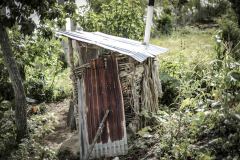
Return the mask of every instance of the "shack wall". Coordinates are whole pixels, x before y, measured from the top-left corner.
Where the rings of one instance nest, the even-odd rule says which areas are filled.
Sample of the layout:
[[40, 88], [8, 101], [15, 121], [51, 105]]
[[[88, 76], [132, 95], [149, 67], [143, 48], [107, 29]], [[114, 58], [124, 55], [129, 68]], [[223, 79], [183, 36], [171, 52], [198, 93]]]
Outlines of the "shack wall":
[[87, 63], [83, 64], [84, 67], [80, 66], [76, 69], [76, 73], [78, 77], [78, 102], [80, 118], [79, 130], [80, 134], [80, 156], [84, 159], [88, 153], [87, 153], [90, 147], [94, 142], [93, 140], [97, 133], [98, 128], [106, 110], [109, 108], [110, 112], [105, 123], [105, 126], [94, 147], [91, 156], [93, 158], [106, 157], [110, 157], [119, 155], [123, 155], [127, 153], [127, 138], [125, 121], [124, 108], [124, 104], [121, 86], [119, 78], [119, 73], [117, 60], [114, 55], [109, 55], [107, 56], [99, 56], [98, 58], [92, 59]]
[[[106, 126], [93, 151], [92, 157], [96, 158], [104, 156], [106, 157], [125, 154], [127, 153], [127, 139], [126, 126], [128, 127], [128, 131], [136, 133], [135, 132], [146, 124], [138, 115], [143, 111], [156, 112], [158, 108], [158, 100], [161, 95], [161, 84], [158, 75], [157, 65], [153, 58], [148, 59], [142, 63], [140, 63], [128, 56], [102, 49], [94, 45], [89, 45], [85, 43], [79, 43], [78, 51], [79, 59], [79, 63], [75, 70], [75, 73], [78, 78], [78, 103], [80, 119], [79, 129], [80, 135], [80, 140], [82, 148], [80, 153], [83, 158], [86, 155], [89, 148], [96, 133], [99, 124], [107, 108], [115, 107], [114, 113], [110, 114], [109, 121], [104, 125]], [[113, 64], [107, 66], [109, 57], [114, 57], [115, 69]]]

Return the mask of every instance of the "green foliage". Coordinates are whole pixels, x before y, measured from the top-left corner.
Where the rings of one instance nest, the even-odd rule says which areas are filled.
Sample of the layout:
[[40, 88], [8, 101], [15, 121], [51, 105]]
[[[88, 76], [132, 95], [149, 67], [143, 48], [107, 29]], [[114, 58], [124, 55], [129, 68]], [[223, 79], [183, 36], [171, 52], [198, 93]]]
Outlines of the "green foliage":
[[[239, 95], [240, 91], [239, 84], [240, 81], [230, 77], [233, 72], [238, 76], [240, 72], [239, 67], [229, 68], [228, 65], [221, 65], [220, 70], [216, 70], [216, 65], [219, 67], [216, 62], [212, 62], [206, 67], [202, 66], [197, 69], [185, 72], [186, 67], [181, 71], [176, 71], [181, 73], [181, 78], [178, 77], [178, 94], [173, 102], [173, 104], [169, 106], [161, 106], [161, 109], [156, 113], [149, 113], [144, 117], [152, 124], [137, 133], [138, 138], [134, 142], [133, 147], [128, 156], [136, 156], [145, 158], [172, 159], [237, 159], [240, 157], [239, 153], [240, 147], [239, 149], [240, 134], [239, 136], [240, 114]], [[234, 60], [226, 58], [221, 63], [233, 64]], [[175, 73], [174, 77], [180, 76]], [[166, 68], [170, 71], [170, 66]], [[181, 68], [176, 69], [181, 70]]]
[[149, 126], [139, 131], [131, 141], [133, 145], [125, 159], [150, 159], [156, 158], [165, 160], [174, 159], [172, 160], [191, 159], [207, 160], [220, 159], [240, 159], [240, 136], [239, 132], [240, 118], [240, 65], [232, 56], [231, 50], [220, 41], [219, 36], [216, 36], [216, 45], [215, 58], [210, 61], [205, 61], [198, 57], [192, 60], [188, 63], [183, 55], [184, 49], [180, 54], [179, 59], [175, 54], [175, 59], [166, 59], [160, 63], [160, 77], [162, 81], [163, 89], [164, 93], [159, 110], [157, 113], [147, 113], [141, 114], [146, 120]]
[[41, 159], [52, 160], [57, 160], [56, 155], [56, 153], [47, 146], [45, 146], [42, 144], [38, 142], [33, 139], [23, 139], [22, 143], [19, 144], [19, 149], [12, 153], [11, 155], [8, 159], [20, 160], [24, 159], [25, 160], [37, 160]]
[[99, 13], [100, 13], [102, 9], [101, 6], [104, 2], [104, 4], [108, 4], [112, 1], [110, 0], [89, 0], [88, 2], [90, 6], [90, 7], [94, 12]]
[[227, 47], [231, 49], [231, 53], [233, 57], [237, 60], [240, 60], [240, 44], [239, 46], [240, 38], [240, 30], [239, 26], [236, 21], [236, 19], [233, 13], [229, 13], [232, 15], [226, 15], [220, 22], [219, 21], [222, 32], [222, 34], [221, 36], [223, 40], [226, 44]]
[[46, 40], [39, 37], [34, 41], [30, 42], [26, 47], [28, 51], [26, 52], [29, 54], [37, 54], [40, 56], [35, 56], [33, 61], [30, 61], [28, 66], [25, 67], [26, 77], [26, 83], [25, 81], [27, 91], [27, 95], [31, 97], [40, 101], [46, 100], [49, 101], [54, 100], [53, 90], [53, 86], [55, 82], [55, 78], [57, 74], [63, 71], [62, 64], [60, 57], [63, 53], [61, 49], [61, 44], [57, 41], [53, 39], [50, 41], [46, 41]]
[[163, 93], [164, 93], [161, 99], [161, 103], [165, 105], [165, 104], [168, 105], [168, 106], [173, 104], [174, 102], [174, 101], [179, 93], [178, 87], [180, 82], [179, 81], [178, 79], [174, 78], [176, 74], [175, 71], [177, 71], [178, 67], [180, 67], [176, 64], [174, 64], [171, 62], [161, 61], [161, 62], [160, 77], [161, 80]]
[[[58, 84], [58, 81], [63, 77], [66, 81], [66, 82], [71, 80], [64, 78], [68, 76], [68, 70], [66, 70], [66, 62], [64, 53], [62, 49], [61, 43], [56, 39], [46, 39], [42, 36], [42, 32], [38, 32], [30, 37], [24, 36], [17, 30], [13, 30], [10, 32], [10, 36], [12, 43], [13, 49], [16, 58], [19, 65], [22, 69], [23, 78], [27, 96], [31, 98], [35, 99], [40, 102], [45, 101], [51, 101], [60, 100], [70, 95], [70, 90], [69, 83], [64, 83], [67, 85]], [[0, 82], [4, 84], [0, 87], [8, 86], [10, 85], [6, 69], [1, 71], [4, 80]], [[3, 90], [3, 94], [7, 94], [9, 89], [7, 90]]]
[[[10, 36], [14, 53], [16, 58], [17, 62], [24, 84], [27, 96], [28, 97], [35, 99], [39, 102], [46, 101], [55, 101], [63, 99], [70, 95], [71, 90], [70, 83], [70, 79], [66, 78], [69, 76], [69, 70], [66, 69], [67, 64], [65, 56], [60, 41], [56, 39], [45, 39], [40, 31], [36, 33], [32, 36], [24, 36], [17, 30], [10, 30]], [[0, 101], [5, 100], [12, 100], [14, 95], [13, 94], [13, 90], [11, 85], [6, 67], [4, 66], [2, 57], [0, 55], [0, 91]], [[61, 79], [65, 79], [64, 83]]]
[[13, 94], [13, 89], [9, 80], [8, 76], [8, 72], [3, 63], [3, 60], [1, 56], [1, 52], [0, 55], [0, 92], [1, 90], [0, 95], [0, 102], [4, 100], [12, 100], [14, 95]]
[[31, 14], [35, 14], [34, 13], [38, 15], [40, 19], [40, 24], [44, 27], [45, 22], [49, 20], [52, 21], [58, 20], [58, 25], [64, 25], [65, 23], [64, 19], [67, 17], [73, 16], [74, 15], [76, 6], [73, 3], [69, 2], [65, 2], [64, 5], [60, 4], [59, 4], [57, 0], [42, 0], [36, 1], [38, 0], [31, 1], [19, 0], [15, 1], [1, 0], [0, 5], [0, 9], [8, 8], [9, 12], [9, 15], [1, 14], [0, 19], [0, 23], [5, 27], [11, 28], [15, 26], [16, 24], [20, 26], [20, 32], [23, 34], [28, 35], [32, 34], [36, 26], [35, 22], [31, 19]]
[[35, 115], [30, 118], [28, 122], [30, 133], [30, 138], [28, 139], [24, 139], [16, 151], [12, 152], [11, 155], [10, 159], [14, 159], [19, 160], [23, 159], [30, 160], [47, 159], [49, 160], [56, 159], [55, 152], [48, 147], [44, 145], [42, 139], [48, 134], [53, 132], [54, 126], [56, 123], [55, 117], [52, 115], [48, 114], [44, 115]]
[[163, 0], [161, 4], [160, 2], [159, 8], [163, 6], [163, 11], [167, 8], [171, 9], [172, 18], [174, 21], [173, 23], [177, 25], [184, 26], [188, 25], [189, 24], [193, 24], [193, 26], [196, 22], [207, 23], [212, 23], [214, 22], [216, 18], [221, 17], [219, 16], [224, 15], [230, 6], [228, 0], [209, 0], [205, 1], [197, 0], [173, 0], [169, 1], [167, 0]]
[[15, 138], [16, 134], [15, 132], [16, 130], [14, 122], [14, 113], [11, 109], [12, 106], [10, 102], [6, 101], [4, 101], [0, 103], [0, 159], [4, 159], [5, 155], [9, 154], [9, 148], [11, 148], [15, 146]]
[[[98, 13], [102, 12], [102, 8], [101, 5], [106, 4], [104, 5], [108, 5], [110, 4], [112, 0], [88, 0], [88, 2], [90, 6], [90, 7], [94, 12]], [[141, 7], [143, 10], [146, 8], [147, 2], [144, 0], [138, 0], [138, 4], [139, 2]], [[135, 0], [127, 0], [128, 3], [131, 3]], [[120, 3], [122, 0], [119, 0]]]
[[233, 4], [231, 6], [235, 12], [238, 18], [238, 23], [240, 27], [240, 2], [237, 0], [228, 0]]
[[220, 17], [226, 13], [229, 7], [229, 2], [226, 0], [221, 0], [217, 2], [213, 0], [212, 1], [208, 1], [205, 3], [198, 0], [192, 3], [195, 8], [196, 6], [197, 11], [194, 16], [195, 18], [195, 22], [201, 22], [203, 23], [214, 22], [215, 18]]
[[162, 33], [165, 34], [171, 34], [173, 27], [173, 22], [171, 14], [168, 14], [167, 13], [163, 14], [160, 18], [161, 19], [156, 20], [156, 29]]
[[137, 39], [142, 39], [143, 33], [144, 22], [143, 21], [143, 12], [140, 5], [139, 1], [134, 1], [128, 2], [128, 0], [124, 0], [120, 1], [116, 0], [113, 0], [108, 4], [103, 3], [101, 6], [101, 12], [96, 12], [93, 10], [88, 11], [85, 15], [80, 17], [79, 23], [83, 30], [88, 31], [98, 31], [113, 35], [115, 35], [128, 38]]
[[[56, 121], [56, 117], [50, 114], [39, 114], [31, 116], [28, 121], [30, 137], [22, 140], [20, 144], [17, 147], [15, 138], [16, 134], [16, 131], [14, 119], [14, 114], [12, 110], [10, 102], [4, 101], [0, 105], [0, 142], [0, 159], [19, 160], [36, 160], [43, 159], [50, 160], [57, 159], [55, 151], [50, 148], [43, 143], [43, 138], [50, 133], [53, 132], [54, 126], [57, 122]], [[42, 108], [46, 107], [46, 105], [42, 104], [35, 107]]]

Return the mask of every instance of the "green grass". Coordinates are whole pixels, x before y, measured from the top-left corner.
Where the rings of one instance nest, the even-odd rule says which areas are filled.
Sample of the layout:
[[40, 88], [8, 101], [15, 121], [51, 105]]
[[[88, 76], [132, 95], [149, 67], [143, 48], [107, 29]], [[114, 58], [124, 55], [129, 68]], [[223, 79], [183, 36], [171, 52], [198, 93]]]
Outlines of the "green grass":
[[72, 92], [72, 80], [70, 78], [70, 69], [68, 68], [66, 69], [62, 72], [58, 74], [55, 78], [54, 85], [54, 94], [55, 100], [63, 100], [65, 98], [70, 97], [70, 96]]
[[173, 32], [172, 35], [168, 36], [163, 36], [159, 38], [155, 38], [151, 40], [151, 43], [157, 45], [170, 49], [169, 50], [168, 52], [164, 54], [159, 56], [160, 61], [163, 60], [172, 61], [176, 61], [177, 63], [180, 59], [184, 59], [184, 61], [188, 64], [194, 61], [199, 61], [199, 62], [203, 61], [207, 61], [212, 60], [215, 54], [214, 47], [215, 49], [215, 40], [214, 38], [217, 33], [217, 30], [215, 29], [200, 30], [196, 28], [188, 27], [187, 27]]

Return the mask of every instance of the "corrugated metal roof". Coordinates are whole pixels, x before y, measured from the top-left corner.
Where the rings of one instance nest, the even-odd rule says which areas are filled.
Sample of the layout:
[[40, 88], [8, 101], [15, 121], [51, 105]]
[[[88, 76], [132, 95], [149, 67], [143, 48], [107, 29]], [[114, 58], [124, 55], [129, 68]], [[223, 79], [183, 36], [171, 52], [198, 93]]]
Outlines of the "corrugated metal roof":
[[148, 44], [150, 45], [143, 45], [142, 42], [137, 41], [125, 38], [109, 35], [99, 32], [95, 32], [75, 31], [76, 32], [70, 31], [65, 31], [63, 32], [57, 32], [58, 36], [59, 35], [65, 36], [78, 41], [85, 42], [87, 43], [96, 45], [100, 47], [114, 51], [130, 56], [136, 60], [140, 62], [142, 62], [148, 58], [149, 57], [154, 57], [160, 54], [164, 53], [168, 51], [168, 49], [154, 45]]

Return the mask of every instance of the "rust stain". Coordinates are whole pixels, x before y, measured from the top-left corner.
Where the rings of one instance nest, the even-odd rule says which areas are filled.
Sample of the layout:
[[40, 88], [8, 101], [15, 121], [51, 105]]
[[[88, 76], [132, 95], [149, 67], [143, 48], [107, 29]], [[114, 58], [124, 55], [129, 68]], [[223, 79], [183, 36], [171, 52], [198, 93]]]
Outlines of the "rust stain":
[[107, 109], [111, 110], [110, 111], [109, 115], [105, 123], [105, 126], [103, 130], [102, 134], [98, 140], [98, 142], [107, 143], [109, 138], [113, 141], [121, 140], [123, 138], [124, 134], [123, 113], [124, 109], [123, 98], [118, 72], [118, 67], [116, 58], [113, 55], [107, 58], [106, 62], [101, 58], [92, 60], [90, 64], [90, 68], [86, 69], [85, 76], [86, 96], [87, 116], [88, 136], [90, 145], [92, 143], [95, 136], [100, 123]]
[[106, 69], [108, 74], [106, 74], [107, 84], [107, 91], [109, 99], [110, 104], [109, 106], [110, 110], [109, 119], [109, 127], [110, 137], [112, 141], [115, 140], [114, 135], [116, 136], [117, 132], [117, 121], [115, 120], [116, 114], [115, 116], [116, 111], [114, 106], [116, 105], [114, 90], [114, 85], [112, 80], [113, 76], [111, 59], [109, 59], [111, 58], [107, 59], [107, 65]]
[[[91, 113], [94, 120], [94, 126], [91, 126], [95, 128], [94, 129], [93, 135], [95, 136], [98, 129], [98, 127], [100, 123], [99, 119], [100, 117], [99, 118], [99, 113], [98, 98], [97, 87], [96, 72], [96, 64], [95, 66], [96, 61], [94, 60], [92, 61], [91, 62], [91, 66], [92, 82], [92, 93], [93, 93], [91, 98], [92, 98], [93, 107], [92, 105], [93, 110], [92, 113]], [[99, 143], [99, 138], [98, 141]]]
[[[122, 101], [123, 103], [122, 97], [123, 97], [122, 95], [121, 86], [118, 74], [117, 62], [115, 58], [114, 60], [114, 57], [110, 57], [112, 58], [113, 66], [113, 80], [114, 84], [115, 98], [117, 105], [113, 106], [114, 108], [115, 106], [116, 112], [118, 115], [116, 116], [117, 120], [117, 128], [118, 126], [117, 130], [118, 134], [115, 134], [119, 137], [115, 137], [118, 139], [117, 140], [122, 138], [124, 133], [122, 124], [123, 120], [123, 104]], [[118, 107], [121, 106], [122, 106], [122, 107]]]
[[118, 74], [117, 62], [115, 58], [113, 57], [111, 57], [112, 65], [112, 73], [113, 77], [112, 81], [113, 81], [115, 99], [116, 103], [117, 104], [112, 107], [115, 107], [115, 113], [117, 113], [117, 116], [115, 117], [116, 121], [117, 122], [115, 126], [117, 127], [116, 129], [117, 133], [114, 136], [114, 140], [118, 140], [122, 138], [123, 136], [123, 125], [122, 127], [123, 118], [122, 113], [123, 115], [123, 107], [119, 107], [119, 106], [123, 106], [122, 99], [122, 93], [120, 85], [120, 82]]
[[[102, 120], [106, 110], [108, 109], [107, 104], [107, 100], [105, 100], [103, 99], [107, 97], [106, 90], [105, 74], [106, 74], [105, 70], [104, 61], [100, 59], [98, 59], [97, 62], [97, 70], [98, 86], [99, 103], [100, 115], [100, 119]], [[101, 136], [101, 140], [103, 143], [107, 143], [108, 139], [107, 122], [105, 122], [105, 128], [104, 126], [103, 131]]]
[[90, 114], [91, 112], [90, 99], [91, 101], [90, 96], [91, 98], [90, 92], [91, 94], [90, 89], [89, 81], [90, 79], [91, 78], [89, 74], [90, 70], [88, 69], [87, 68], [85, 74], [85, 78], [86, 94], [86, 99], [87, 117], [88, 133], [89, 143], [92, 143], [92, 134], [91, 127], [88, 127], [92, 125], [91, 118], [91, 114]]

